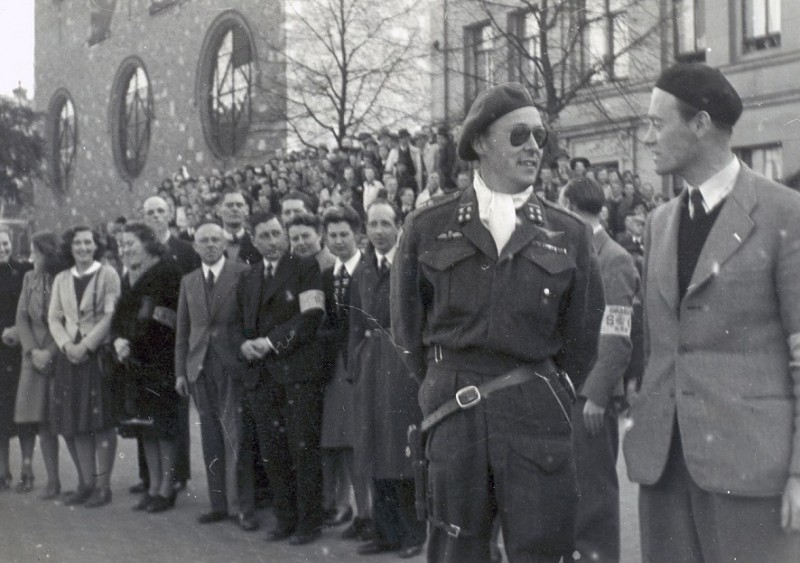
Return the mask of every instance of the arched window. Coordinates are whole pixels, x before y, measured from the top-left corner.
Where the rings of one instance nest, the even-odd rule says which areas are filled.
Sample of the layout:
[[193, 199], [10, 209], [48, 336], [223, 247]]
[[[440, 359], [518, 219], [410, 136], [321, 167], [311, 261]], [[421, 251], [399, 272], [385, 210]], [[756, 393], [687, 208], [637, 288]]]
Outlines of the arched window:
[[68, 190], [76, 158], [77, 140], [77, 126], [74, 105], [69, 94], [64, 90], [59, 90], [52, 99], [48, 113], [49, 128], [50, 132], [49, 138], [50, 144], [49, 165], [53, 189], [63, 193]]
[[218, 19], [209, 32], [206, 39], [201, 70], [203, 77], [201, 84], [203, 89], [204, 109], [202, 119], [207, 141], [213, 150], [221, 156], [234, 156], [245, 143], [251, 122], [251, 100], [254, 56], [251, 35], [242, 17], [232, 13]]
[[140, 60], [136, 58], [132, 58], [122, 63], [112, 90], [112, 119], [115, 160], [123, 175], [128, 178], [136, 178], [145, 166], [149, 148], [153, 113], [151, 89], [147, 74]]

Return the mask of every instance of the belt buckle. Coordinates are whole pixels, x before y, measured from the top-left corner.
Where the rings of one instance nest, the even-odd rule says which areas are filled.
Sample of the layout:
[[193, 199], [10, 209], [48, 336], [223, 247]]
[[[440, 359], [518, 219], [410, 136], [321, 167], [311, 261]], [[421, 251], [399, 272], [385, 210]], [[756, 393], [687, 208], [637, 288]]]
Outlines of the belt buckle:
[[459, 389], [456, 393], [455, 398], [458, 405], [461, 409], [468, 409], [474, 407], [481, 401], [482, 397], [479, 389], [474, 385], [470, 385]]

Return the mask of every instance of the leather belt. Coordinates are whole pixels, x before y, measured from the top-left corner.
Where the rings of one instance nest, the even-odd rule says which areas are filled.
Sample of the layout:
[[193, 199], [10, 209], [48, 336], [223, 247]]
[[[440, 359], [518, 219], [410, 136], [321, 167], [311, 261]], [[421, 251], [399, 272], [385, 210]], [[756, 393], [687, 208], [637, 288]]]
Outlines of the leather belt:
[[526, 383], [538, 376], [544, 378], [546, 376], [537, 372], [543, 371], [547, 375], [552, 375], [553, 365], [550, 359], [533, 365], [519, 366], [502, 375], [498, 376], [479, 386], [471, 385], [459, 389], [453, 398], [444, 403], [425, 418], [420, 425], [420, 429], [423, 434], [449, 416], [457, 412], [475, 407], [485, 398], [491, 394], [505, 388]]

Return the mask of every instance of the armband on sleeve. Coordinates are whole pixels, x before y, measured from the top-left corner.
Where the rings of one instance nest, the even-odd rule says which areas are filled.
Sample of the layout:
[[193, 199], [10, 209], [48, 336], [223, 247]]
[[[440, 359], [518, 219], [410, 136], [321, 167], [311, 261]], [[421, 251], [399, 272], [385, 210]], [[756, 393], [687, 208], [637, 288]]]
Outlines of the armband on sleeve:
[[323, 290], [311, 290], [303, 291], [299, 296], [299, 304], [300, 312], [304, 313], [313, 309], [318, 309], [324, 311], [325, 303]]
[[608, 335], [630, 337], [631, 331], [632, 307], [628, 306], [612, 305], [606, 305], [600, 332], [601, 335]]

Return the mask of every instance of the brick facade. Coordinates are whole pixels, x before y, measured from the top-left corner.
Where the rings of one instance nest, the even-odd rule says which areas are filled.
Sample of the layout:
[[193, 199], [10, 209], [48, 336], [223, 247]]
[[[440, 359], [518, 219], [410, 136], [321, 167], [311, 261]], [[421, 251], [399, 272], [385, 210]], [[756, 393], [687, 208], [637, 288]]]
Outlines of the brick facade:
[[[274, 84], [284, 84], [285, 65], [281, 56], [269, 47], [282, 44], [284, 11], [282, 1], [227, 0], [222, 3], [215, 0], [127, 0], [84, 2], [60, 0], [36, 0], [35, 23], [35, 110], [47, 112], [58, 92], [67, 92], [74, 105], [77, 127], [77, 151], [68, 190], [60, 194], [49, 181], [39, 182], [35, 189], [36, 227], [60, 230], [77, 223], [97, 224], [139, 208], [142, 200], [152, 194], [163, 178], [174, 175], [184, 164], [193, 175], [203, 174], [216, 167], [223, 170], [249, 163], [262, 163], [276, 149], [285, 146], [284, 98]], [[252, 53], [251, 124], [243, 146], [233, 157], [222, 157], [211, 147], [201, 119], [207, 101], [207, 82], [204, 59], [210, 53], [215, 29], [232, 20], [249, 32]], [[113, 149], [112, 132], [115, 126], [119, 92], [114, 83], [123, 66], [134, 58], [143, 64], [151, 87], [153, 115], [148, 154], [142, 170], [134, 179], [125, 174]]]

